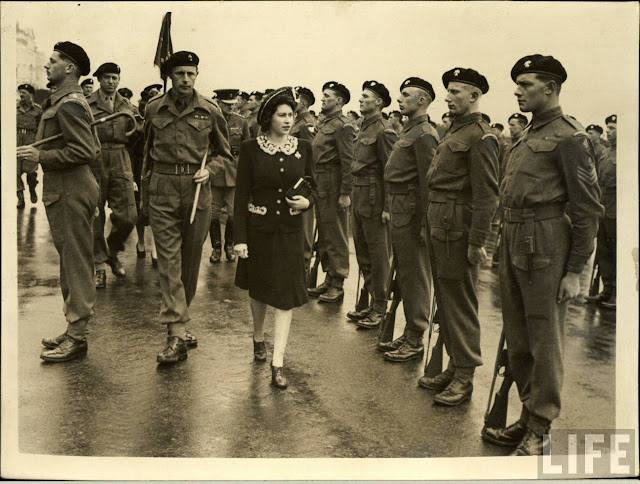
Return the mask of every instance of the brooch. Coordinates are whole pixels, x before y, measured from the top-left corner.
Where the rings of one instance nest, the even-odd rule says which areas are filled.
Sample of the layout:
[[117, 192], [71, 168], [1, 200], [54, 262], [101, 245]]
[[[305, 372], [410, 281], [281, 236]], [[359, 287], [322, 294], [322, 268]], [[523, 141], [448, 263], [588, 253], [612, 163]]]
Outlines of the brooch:
[[301, 154], [300, 153], [296, 151], [295, 156], [295, 158], [299, 159], [301, 158]]
[[251, 203], [249, 203], [248, 208], [249, 212], [253, 213], [257, 215], [266, 215], [267, 212], [267, 208], [263, 206], [256, 206]]
[[290, 215], [294, 216], [297, 215], [298, 215], [303, 212], [300, 210], [289, 208]]

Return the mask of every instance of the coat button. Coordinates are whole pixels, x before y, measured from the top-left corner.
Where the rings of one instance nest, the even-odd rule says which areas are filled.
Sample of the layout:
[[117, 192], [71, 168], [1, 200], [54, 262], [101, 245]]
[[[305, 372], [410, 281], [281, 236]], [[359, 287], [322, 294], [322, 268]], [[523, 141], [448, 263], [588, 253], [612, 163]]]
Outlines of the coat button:
[[280, 188], [278, 190], [279, 193], [282, 193], [283, 190]]
[[284, 173], [285, 169], [284, 171], [284, 168], [280, 168], [280, 172], [283, 173]]
[[279, 198], [277, 201], [278, 204], [281, 204], [281, 200]]
[[279, 161], [282, 162], [285, 160], [282, 158], [280, 158]]
[[276, 214], [279, 215], [280, 215], [280, 211], [276, 211]]

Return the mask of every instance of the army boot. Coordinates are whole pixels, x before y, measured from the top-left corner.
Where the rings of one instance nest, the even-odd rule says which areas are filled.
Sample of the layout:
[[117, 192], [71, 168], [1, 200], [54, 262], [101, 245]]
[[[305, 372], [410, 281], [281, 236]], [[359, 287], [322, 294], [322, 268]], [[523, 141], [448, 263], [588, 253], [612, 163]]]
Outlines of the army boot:
[[324, 303], [337, 303], [342, 301], [344, 297], [344, 292], [343, 288], [336, 285], [332, 283], [332, 284], [326, 292], [318, 296], [318, 301]]
[[307, 291], [308, 295], [313, 297], [317, 297], [325, 293], [330, 289], [331, 285], [331, 279], [329, 275], [327, 273], [327, 275], [324, 282], [320, 285], [314, 288], [308, 288]]
[[65, 338], [56, 348], [48, 350], [44, 350], [41, 354], [40, 358], [45, 361], [53, 363], [64, 362], [83, 357], [88, 352], [88, 346], [86, 338], [84, 339], [76, 339], [67, 334]]
[[527, 429], [527, 424], [520, 419], [513, 424], [507, 427], [492, 428], [488, 427], [483, 428], [481, 436], [486, 441], [495, 445], [506, 447], [517, 447], [525, 436]]
[[424, 354], [424, 346], [420, 343], [414, 344], [408, 341], [404, 341], [406, 342], [399, 348], [395, 350], [388, 352], [384, 354], [384, 359], [388, 361], [397, 362], [403, 362], [408, 361], [419, 358], [421, 359]]
[[184, 340], [176, 336], [170, 336], [168, 339], [168, 345], [157, 357], [157, 362], [160, 364], [171, 364], [176, 363], [179, 361], [187, 359], [188, 355], [187, 345]]
[[[543, 455], [544, 449], [550, 445], [550, 440], [545, 441], [544, 443], [542, 435], [539, 435], [531, 429], [527, 429], [526, 433], [516, 449], [510, 456], [530, 456]], [[543, 433], [544, 434], [548, 433], [550, 429], [546, 429]]]

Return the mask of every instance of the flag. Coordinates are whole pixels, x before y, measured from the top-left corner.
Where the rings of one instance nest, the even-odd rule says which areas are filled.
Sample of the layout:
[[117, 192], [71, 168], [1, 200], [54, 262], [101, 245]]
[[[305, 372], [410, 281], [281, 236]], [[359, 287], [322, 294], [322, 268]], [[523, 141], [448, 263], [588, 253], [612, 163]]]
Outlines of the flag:
[[166, 85], [166, 76], [162, 71], [161, 66], [173, 53], [173, 49], [171, 39], [171, 12], [168, 12], [164, 15], [163, 19], [158, 42], [154, 63], [161, 71], [161, 76]]

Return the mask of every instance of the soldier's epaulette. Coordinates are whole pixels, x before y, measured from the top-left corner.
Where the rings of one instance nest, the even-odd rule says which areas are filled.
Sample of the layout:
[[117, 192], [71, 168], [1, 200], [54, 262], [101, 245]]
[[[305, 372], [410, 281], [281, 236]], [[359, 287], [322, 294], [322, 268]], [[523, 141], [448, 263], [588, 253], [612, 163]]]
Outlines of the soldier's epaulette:
[[147, 105], [147, 107], [153, 102], [161, 98], [168, 93], [158, 93], [157, 95], [148, 100]]
[[584, 137], [588, 137], [588, 133], [587, 135], [586, 131], [580, 130], [582, 131], [577, 131], [571, 136], [578, 137], [576, 136]]
[[578, 131], [584, 131], [584, 127], [574, 118], [568, 115], [564, 114], [563, 114], [562, 118], [575, 129]]
[[350, 124], [350, 120], [349, 119], [346, 115], [343, 114], [335, 118], [341, 120], [343, 124]]
[[385, 128], [384, 132], [387, 133], [397, 135], [397, 134], [393, 128]]

